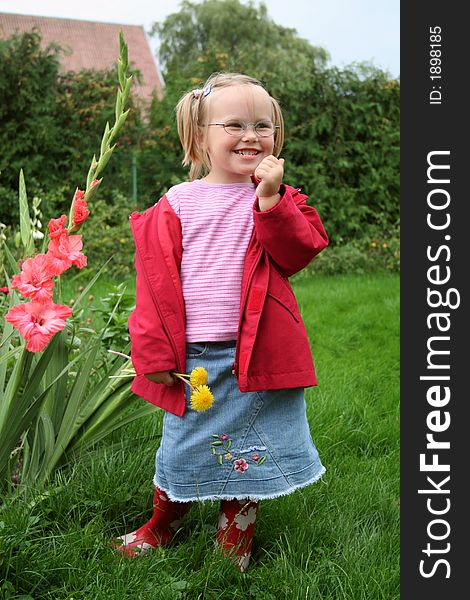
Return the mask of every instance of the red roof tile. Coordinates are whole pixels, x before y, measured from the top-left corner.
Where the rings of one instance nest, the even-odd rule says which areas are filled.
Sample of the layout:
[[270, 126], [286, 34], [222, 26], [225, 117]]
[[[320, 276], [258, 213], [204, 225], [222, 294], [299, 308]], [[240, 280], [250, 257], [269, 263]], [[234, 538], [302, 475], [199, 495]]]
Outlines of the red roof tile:
[[134, 78], [133, 91], [141, 98], [150, 99], [154, 89], [160, 99], [163, 94], [163, 87], [156, 63], [151, 51], [145, 31], [142, 26], [96, 22], [80, 20], [0, 13], [0, 38], [5, 39], [13, 35], [30, 31], [35, 27], [40, 31], [42, 38], [41, 44], [45, 47], [56, 41], [64, 50], [60, 57], [63, 71], [78, 71], [82, 69], [109, 70], [116, 62], [119, 55], [119, 34], [121, 30], [128, 47], [129, 65], [140, 70], [144, 82], [140, 86]]

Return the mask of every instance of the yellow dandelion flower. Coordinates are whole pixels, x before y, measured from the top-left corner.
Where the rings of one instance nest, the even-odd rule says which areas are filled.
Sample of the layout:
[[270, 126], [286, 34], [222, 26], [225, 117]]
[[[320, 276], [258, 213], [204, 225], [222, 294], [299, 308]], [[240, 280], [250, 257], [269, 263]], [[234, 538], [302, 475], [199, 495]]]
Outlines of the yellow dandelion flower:
[[208, 378], [208, 373], [204, 367], [195, 367], [191, 372], [190, 377], [190, 381], [191, 385], [195, 387], [201, 385], [207, 384]]
[[212, 406], [214, 398], [212, 393], [210, 389], [207, 385], [199, 385], [192, 392], [190, 400], [191, 408], [196, 411], [200, 412], [204, 411], [208, 409]]

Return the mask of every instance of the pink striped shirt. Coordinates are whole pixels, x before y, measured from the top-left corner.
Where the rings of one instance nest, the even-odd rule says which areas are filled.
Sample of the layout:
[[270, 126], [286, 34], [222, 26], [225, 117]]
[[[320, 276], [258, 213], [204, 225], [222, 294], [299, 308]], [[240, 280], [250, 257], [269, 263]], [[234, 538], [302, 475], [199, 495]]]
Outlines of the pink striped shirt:
[[188, 342], [225, 341], [236, 339], [238, 329], [242, 275], [245, 256], [253, 228], [252, 210], [255, 199], [255, 187], [253, 183], [209, 184], [199, 180], [177, 184], [166, 193], [169, 203], [181, 221], [183, 250], [181, 268], [181, 278], [186, 314], [186, 337]]

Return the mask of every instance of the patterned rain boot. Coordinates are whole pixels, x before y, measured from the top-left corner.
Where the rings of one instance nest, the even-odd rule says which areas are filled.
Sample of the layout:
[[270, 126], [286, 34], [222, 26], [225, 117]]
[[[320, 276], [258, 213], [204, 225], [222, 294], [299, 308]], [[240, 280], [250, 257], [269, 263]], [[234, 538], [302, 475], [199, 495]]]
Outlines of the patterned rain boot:
[[244, 500], [223, 500], [221, 502], [218, 525], [217, 542], [225, 555], [230, 557], [238, 569], [242, 572], [246, 571], [249, 564], [259, 502]]
[[134, 532], [120, 536], [114, 540], [112, 546], [124, 555], [133, 557], [146, 554], [149, 550], [169, 543], [180, 526], [183, 517], [191, 506], [191, 502], [183, 503], [170, 501], [166, 493], [158, 488], [155, 488], [153, 504], [153, 514], [150, 520]]

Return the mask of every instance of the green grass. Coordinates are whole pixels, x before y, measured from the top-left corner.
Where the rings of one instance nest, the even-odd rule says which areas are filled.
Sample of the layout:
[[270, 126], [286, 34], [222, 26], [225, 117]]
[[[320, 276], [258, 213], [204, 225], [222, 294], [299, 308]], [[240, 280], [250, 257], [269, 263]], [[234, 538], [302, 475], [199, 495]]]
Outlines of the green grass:
[[262, 502], [260, 511], [250, 570], [242, 576], [217, 552], [213, 540], [218, 508], [217, 503], [195, 505], [187, 517], [186, 526], [171, 545], [139, 559], [121, 559], [109, 547], [112, 537], [140, 526], [150, 515], [154, 454], [160, 438], [162, 413], [158, 410], [154, 418], [134, 423], [69, 469], [59, 473], [45, 494], [33, 489], [25, 496], [5, 501], [0, 518], [0, 581], [5, 580], [4, 596], [11, 598], [58, 599], [217, 600], [397, 600], [399, 596], [399, 276], [380, 274], [364, 276], [314, 277], [293, 282], [311, 339], [320, 386], [307, 390], [308, 415], [313, 437], [327, 471], [321, 482], [283, 498]]

